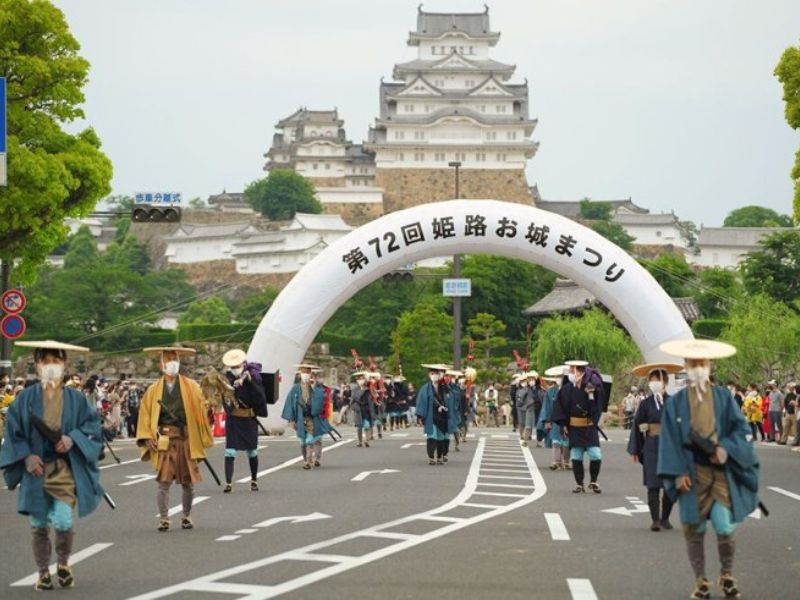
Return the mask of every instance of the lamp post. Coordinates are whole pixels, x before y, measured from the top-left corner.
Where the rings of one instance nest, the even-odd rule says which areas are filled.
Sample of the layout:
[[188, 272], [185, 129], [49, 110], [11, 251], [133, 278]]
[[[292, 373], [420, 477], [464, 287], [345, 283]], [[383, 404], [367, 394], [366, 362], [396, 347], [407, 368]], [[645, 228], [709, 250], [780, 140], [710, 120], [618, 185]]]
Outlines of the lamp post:
[[[461, 328], [461, 297], [457, 296], [453, 298], [454, 345], [453, 348], [453, 355], [454, 369], [460, 370], [461, 364], [461, 339], [462, 335]], [[459, 179], [461, 163], [460, 161], [451, 161], [447, 165], [455, 169], [455, 199], [460, 199], [460, 183]], [[457, 279], [461, 277], [461, 258], [459, 254], [453, 255], [453, 277]]]

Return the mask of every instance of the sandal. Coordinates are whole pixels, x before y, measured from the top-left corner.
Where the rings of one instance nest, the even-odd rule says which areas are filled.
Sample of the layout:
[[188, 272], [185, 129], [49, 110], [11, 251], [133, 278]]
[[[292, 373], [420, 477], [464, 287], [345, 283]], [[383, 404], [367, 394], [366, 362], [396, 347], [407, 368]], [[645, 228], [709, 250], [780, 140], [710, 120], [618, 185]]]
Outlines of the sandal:
[[255, 480], [251, 480], [250, 485], [250, 491], [252, 492], [259, 491], [259, 488], [257, 483]]
[[181, 519], [181, 528], [185, 530], [193, 529], [194, 525], [191, 519], [188, 515], [184, 515]]
[[57, 565], [57, 577], [60, 587], [65, 588], [69, 588], [73, 587], [75, 583], [70, 567], [66, 565]]
[[581, 493], [585, 493], [586, 491], [585, 487], [582, 485], [578, 485], [573, 489], [572, 493], [577, 494]]
[[691, 595], [690, 594], [690, 599], [697, 600], [708, 600], [711, 598], [710, 587], [710, 583], [705, 577], [701, 577], [696, 580], [695, 587]]
[[169, 530], [170, 528], [170, 521], [167, 519], [161, 519], [158, 526], [157, 530], [160, 532], [165, 532]]
[[588, 488], [593, 492], [597, 494], [603, 493], [602, 492], [602, 491], [598, 484], [594, 482], [593, 482], [588, 485]]
[[51, 576], [49, 572], [44, 572], [39, 574], [39, 578], [34, 585], [34, 590], [40, 591], [53, 590], [54, 588]]
[[223, 493], [228, 494], [232, 492], [232, 488], [231, 484], [226, 484], [226, 485], [223, 490]]
[[739, 598], [740, 596], [736, 580], [731, 573], [721, 574], [719, 580], [719, 584], [725, 598]]

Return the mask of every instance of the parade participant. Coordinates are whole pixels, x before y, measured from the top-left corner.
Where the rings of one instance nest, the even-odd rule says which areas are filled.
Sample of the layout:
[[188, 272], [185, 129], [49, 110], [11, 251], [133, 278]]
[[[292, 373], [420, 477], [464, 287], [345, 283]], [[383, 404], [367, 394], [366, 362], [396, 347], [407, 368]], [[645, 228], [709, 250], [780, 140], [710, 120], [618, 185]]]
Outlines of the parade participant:
[[104, 493], [99, 481], [98, 458], [103, 445], [99, 416], [78, 390], [62, 386], [67, 351], [88, 352], [87, 348], [51, 341], [36, 342], [16, 342], [17, 347], [34, 348], [34, 361], [40, 381], [25, 388], [8, 408], [5, 435], [0, 453], [0, 464], [8, 490], [19, 488], [17, 509], [20, 514], [28, 515], [31, 527], [33, 555], [38, 569], [38, 578], [34, 586], [35, 590], [52, 590], [54, 586], [49, 569], [52, 549], [49, 526], [54, 528], [54, 545], [57, 558], [56, 575], [60, 587], [73, 587], [75, 582], [69, 563], [74, 537], [73, 511], [77, 504], [78, 517], [85, 517], [95, 510]]
[[407, 426], [418, 426], [418, 421], [416, 417], [416, 390], [413, 384], [409, 382], [408, 387], [408, 403]]
[[369, 447], [369, 435], [364, 433], [370, 431], [375, 418], [374, 411], [374, 403], [372, 397], [372, 393], [367, 382], [368, 372], [362, 371], [354, 373], [356, 385], [353, 389], [352, 393], [350, 406], [354, 415], [354, 425], [357, 431], [358, 439], [357, 447]]
[[385, 393], [385, 407], [389, 430], [394, 431], [396, 423], [399, 430], [399, 424], [397, 424], [398, 407], [395, 387], [392, 380], [389, 380], [389, 384], [385, 386], [386, 395]]
[[633, 374], [640, 377], [647, 377], [650, 394], [639, 406], [634, 416], [627, 450], [635, 462], [639, 462], [643, 470], [643, 482], [647, 490], [648, 505], [651, 517], [651, 531], [659, 531], [663, 528], [668, 530], [673, 528], [669, 520], [673, 502], [665, 491], [662, 495], [663, 485], [657, 474], [657, 467], [661, 420], [668, 397], [666, 392], [669, 374], [679, 373], [683, 368], [679, 365], [665, 363], [642, 364], [633, 369]]
[[321, 437], [332, 430], [328, 421], [323, 418], [325, 399], [325, 392], [323, 386], [318, 386], [311, 372], [319, 367], [306, 363], [295, 365], [299, 372], [299, 381], [292, 386], [286, 398], [282, 416], [295, 431], [301, 447], [301, 454], [304, 460], [303, 469], [309, 470], [314, 466], [319, 467], [321, 454]]
[[453, 432], [454, 448], [455, 452], [460, 452], [460, 437], [462, 426], [468, 417], [468, 408], [465, 403], [466, 401], [466, 380], [462, 371], [452, 369], [448, 369], [445, 373], [445, 378], [455, 397], [455, 401], [457, 420], [457, 429]]
[[549, 468], [554, 471], [559, 469], [566, 470], [571, 468], [568, 457], [569, 453], [568, 440], [561, 435], [560, 428], [552, 422], [552, 416], [560, 386], [568, 368], [562, 365], [550, 368], [545, 373], [544, 380], [550, 385], [547, 389], [537, 424], [537, 431], [542, 434], [546, 447], [552, 448], [552, 461]]
[[489, 382], [487, 388], [484, 392], [484, 399], [487, 411], [487, 426], [489, 421], [494, 421], [495, 426], [499, 428], [498, 401], [498, 392], [495, 388], [493, 382]]
[[247, 455], [251, 474], [250, 491], [258, 491], [257, 477], [258, 469], [257, 447], [258, 443], [258, 417], [267, 417], [266, 397], [261, 378], [261, 364], [247, 362], [245, 352], [240, 349], [232, 349], [224, 354], [222, 358], [228, 385], [232, 387], [232, 393], [225, 397], [224, 404], [226, 415], [225, 431], [226, 435], [224, 468], [226, 484], [223, 493], [231, 493], [235, 459], [238, 451], [244, 451]]
[[[332, 401], [332, 393], [331, 388], [325, 385], [323, 371], [321, 368], [317, 368], [312, 371], [312, 380], [316, 389], [321, 389], [324, 399], [322, 412], [319, 416], [324, 425], [325, 433], [333, 430], [331, 423], [331, 418], [333, 410]], [[314, 455], [314, 467], [321, 467], [322, 447], [322, 436], [324, 433], [315, 441], [313, 449]]]
[[409, 388], [406, 382], [406, 378], [401, 374], [393, 377], [393, 383], [396, 405], [396, 412], [395, 421], [398, 429], [404, 429], [408, 427], [407, 414], [409, 410], [408, 398], [409, 396]]
[[535, 426], [535, 414], [536, 390], [535, 383], [538, 377], [538, 373], [533, 371], [524, 374], [519, 378], [515, 402], [518, 413], [517, 421], [519, 430], [520, 442], [521, 446], [526, 447], [532, 438], [532, 433]]
[[509, 421], [509, 414], [506, 413], [506, 409], [504, 406], [504, 425], [511, 425], [513, 430], [517, 432], [518, 424], [518, 417], [516, 405], [516, 399], [523, 373], [518, 373], [513, 376], [509, 385], [509, 401], [508, 408], [510, 415], [511, 421]]
[[456, 395], [444, 376], [449, 367], [442, 364], [421, 364], [429, 373], [429, 381], [422, 385], [417, 394], [416, 416], [423, 421], [425, 433], [427, 437], [427, 453], [429, 460], [429, 465], [441, 465], [447, 462], [447, 457], [449, 449], [449, 435], [458, 430], [458, 420]]
[[747, 422], [751, 428], [752, 434], [752, 440], [756, 441], [758, 433], [761, 435], [761, 440], [765, 441], [765, 435], [762, 426], [763, 414], [761, 408], [761, 399], [756, 385], [752, 383], [748, 385], [747, 393], [744, 400], [742, 410]]
[[576, 486], [572, 493], [584, 493], [584, 453], [589, 456], [590, 478], [589, 489], [598, 495], [601, 491], [597, 482], [602, 462], [602, 457], [599, 440], [599, 430], [597, 425], [601, 416], [605, 393], [599, 373], [589, 367], [586, 361], [572, 360], [565, 363], [569, 367], [568, 380], [560, 388], [551, 419], [561, 428], [561, 435], [569, 438], [570, 454]]
[[680, 516], [687, 544], [688, 557], [696, 579], [691, 598], [710, 599], [710, 584], [705, 571], [704, 536], [708, 519], [716, 531], [721, 570], [719, 584], [725, 597], [739, 597], [737, 582], [733, 575], [735, 546], [734, 533], [737, 524], [745, 519], [757, 506], [759, 462], [751, 443], [746, 440], [748, 428], [742, 415], [727, 389], [712, 384], [710, 378], [711, 360], [732, 356], [737, 350], [729, 344], [707, 340], [682, 340], [663, 343], [659, 348], [663, 353], [685, 359], [689, 385], [675, 394], [665, 406], [661, 422], [661, 432], [657, 472], [671, 498], [679, 502]]
[[137, 427], [137, 439], [142, 461], [150, 460], [156, 472], [157, 492], [157, 503], [159, 514], [158, 532], [165, 532], [170, 529], [169, 510], [169, 493], [173, 481], [182, 486], [182, 508], [181, 529], [192, 529], [194, 525], [190, 515], [194, 498], [194, 484], [203, 480], [197, 462], [206, 458], [205, 449], [214, 445], [211, 430], [205, 414], [205, 400], [199, 385], [191, 379], [180, 374], [180, 357], [196, 354], [194, 349], [174, 346], [144, 348], [145, 353], [160, 357], [160, 368], [163, 375], [146, 389], [140, 405]]
[[[374, 416], [372, 424], [377, 427], [378, 438], [382, 440], [382, 433], [385, 426], [386, 414], [386, 394], [381, 375], [378, 371], [369, 371], [368, 378], [368, 383], [373, 402]], [[374, 428], [370, 427], [369, 441], [374, 441]]]

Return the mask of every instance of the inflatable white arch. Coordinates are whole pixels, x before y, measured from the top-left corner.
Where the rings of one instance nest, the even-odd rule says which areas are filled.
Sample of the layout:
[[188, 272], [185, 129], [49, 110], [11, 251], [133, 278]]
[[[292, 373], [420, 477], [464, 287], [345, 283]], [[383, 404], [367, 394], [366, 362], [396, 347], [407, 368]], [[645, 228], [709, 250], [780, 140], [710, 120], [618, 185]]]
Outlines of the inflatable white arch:
[[333, 243], [298, 272], [277, 298], [259, 325], [248, 351], [248, 359], [262, 363], [266, 372], [280, 369], [282, 377], [279, 402], [272, 408], [268, 421], [271, 426], [284, 425], [279, 415], [294, 374], [294, 365], [300, 362], [320, 329], [341, 305], [362, 288], [389, 272], [414, 262], [432, 257], [482, 253], [522, 259], [542, 266], [572, 280], [595, 295], [627, 329], [647, 361], [669, 360], [657, 347], [667, 340], [693, 338], [691, 331], [674, 303], [652, 276], [627, 253], [592, 230], [562, 216], [528, 206], [493, 200], [453, 200], [422, 205], [386, 215], [360, 227]]

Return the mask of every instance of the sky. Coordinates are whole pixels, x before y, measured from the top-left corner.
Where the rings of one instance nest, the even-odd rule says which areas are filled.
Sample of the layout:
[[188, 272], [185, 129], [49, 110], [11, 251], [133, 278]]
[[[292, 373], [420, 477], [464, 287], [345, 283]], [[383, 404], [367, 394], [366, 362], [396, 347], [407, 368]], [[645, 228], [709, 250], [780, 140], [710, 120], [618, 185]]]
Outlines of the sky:
[[[546, 200], [611, 199], [628, 198], [654, 212], [669, 212], [707, 226], [718, 226], [731, 209], [748, 204], [764, 205], [784, 213], [791, 213], [792, 182], [789, 175], [800, 138], [785, 122], [781, 86], [772, 73], [784, 48], [800, 44], [800, 3], [796, 0], [495, 0], [489, 3], [492, 29], [502, 34], [492, 57], [517, 66], [514, 82], [529, 81], [531, 116], [539, 121], [532, 138], [541, 144], [526, 173]], [[314, 109], [338, 108], [351, 141], [362, 142], [378, 111], [378, 88], [381, 77], [391, 80], [393, 64], [414, 58], [416, 49], [406, 46], [408, 32], [416, 27], [417, 0], [56, 0], [91, 67], [85, 107], [86, 121], [75, 125], [95, 127], [114, 166], [113, 193], [129, 195], [139, 191], [179, 191], [187, 198], [243, 189], [250, 182], [265, 175], [262, 169], [277, 121], [302, 106]], [[425, 1], [423, 9], [435, 12], [482, 12], [482, 1]]]

